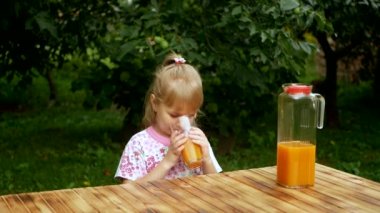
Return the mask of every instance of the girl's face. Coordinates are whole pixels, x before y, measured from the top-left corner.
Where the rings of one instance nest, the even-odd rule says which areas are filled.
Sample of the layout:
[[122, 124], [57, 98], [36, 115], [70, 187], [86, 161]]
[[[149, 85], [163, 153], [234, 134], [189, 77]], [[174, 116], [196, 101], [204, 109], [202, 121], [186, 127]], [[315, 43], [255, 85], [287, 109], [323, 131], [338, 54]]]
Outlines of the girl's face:
[[154, 112], [156, 113], [155, 120], [153, 126], [154, 127], [156, 131], [165, 136], [166, 136], [170, 137], [172, 130], [177, 129], [178, 129], [179, 125], [179, 117], [184, 115], [189, 117], [191, 123], [192, 122], [193, 122], [196, 116], [198, 109], [194, 109], [191, 107], [179, 102], [174, 103], [172, 106], [167, 106], [166, 104], [157, 102], [153, 94], [151, 98], [151, 102]]

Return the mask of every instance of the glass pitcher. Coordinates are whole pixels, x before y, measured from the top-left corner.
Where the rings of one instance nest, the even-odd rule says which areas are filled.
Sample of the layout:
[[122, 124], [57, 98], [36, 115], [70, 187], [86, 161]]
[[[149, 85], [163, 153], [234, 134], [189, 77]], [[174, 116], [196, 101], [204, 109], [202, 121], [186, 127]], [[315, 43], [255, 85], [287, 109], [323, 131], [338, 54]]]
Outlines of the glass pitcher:
[[278, 121], [277, 144], [277, 182], [281, 185], [290, 188], [300, 188], [314, 185], [315, 174], [316, 144], [316, 129], [323, 128], [325, 101], [321, 95], [316, 93], [312, 93], [312, 85], [296, 83], [287, 83], [282, 85], [283, 91], [278, 98]]

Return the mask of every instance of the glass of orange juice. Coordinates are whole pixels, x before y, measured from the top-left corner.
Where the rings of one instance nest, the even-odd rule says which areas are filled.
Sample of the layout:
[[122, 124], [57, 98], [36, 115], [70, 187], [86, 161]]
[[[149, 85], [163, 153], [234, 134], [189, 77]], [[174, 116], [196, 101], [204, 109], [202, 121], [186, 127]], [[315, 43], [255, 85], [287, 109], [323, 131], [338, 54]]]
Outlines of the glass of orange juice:
[[[202, 152], [201, 148], [198, 144], [194, 144], [192, 140], [188, 138], [184, 148], [181, 153], [185, 164], [188, 168], [193, 169], [201, 166], [202, 164]], [[190, 130], [191, 126], [189, 119], [187, 116], [183, 116], [179, 117], [180, 125], [184, 131], [186, 135], [187, 135]]]

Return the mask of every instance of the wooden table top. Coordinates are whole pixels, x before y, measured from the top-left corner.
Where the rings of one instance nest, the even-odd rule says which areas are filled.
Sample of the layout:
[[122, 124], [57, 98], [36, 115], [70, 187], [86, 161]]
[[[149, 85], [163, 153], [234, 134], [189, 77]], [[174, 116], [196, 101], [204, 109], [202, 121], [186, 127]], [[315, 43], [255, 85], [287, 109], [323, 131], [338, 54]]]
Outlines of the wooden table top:
[[369, 180], [321, 165], [317, 163], [315, 186], [304, 189], [287, 189], [276, 184], [276, 167], [270, 167], [251, 169], [170, 180], [160, 180], [142, 184], [133, 182], [125, 184], [38, 192], [5, 195], [0, 197], [0, 212], [253, 212], [374, 212], [380, 212], [380, 183]]

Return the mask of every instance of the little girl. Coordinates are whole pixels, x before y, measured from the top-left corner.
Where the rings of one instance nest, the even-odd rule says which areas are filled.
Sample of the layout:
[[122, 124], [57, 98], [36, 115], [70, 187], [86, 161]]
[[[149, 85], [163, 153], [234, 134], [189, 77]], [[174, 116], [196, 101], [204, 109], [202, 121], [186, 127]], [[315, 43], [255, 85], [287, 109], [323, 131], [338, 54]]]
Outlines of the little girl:
[[[179, 117], [184, 116], [188, 116], [193, 124], [203, 102], [203, 91], [201, 78], [197, 70], [192, 66], [186, 63], [185, 59], [176, 54], [172, 53], [167, 56], [162, 64], [157, 70], [155, 74], [155, 78], [147, 94], [145, 102], [145, 113], [143, 121], [146, 128], [131, 137], [122, 154], [115, 176], [115, 178], [119, 179], [124, 183], [129, 180], [140, 181], [142, 182], [161, 179], [165, 178], [170, 179], [188, 176], [221, 172], [222, 170], [214, 155], [208, 140], [203, 131], [196, 127], [192, 127], [186, 138], [183, 131], [177, 129]], [[202, 166], [195, 169], [188, 169], [180, 155], [188, 136], [193, 142], [201, 146], [203, 157], [202, 162]]]

